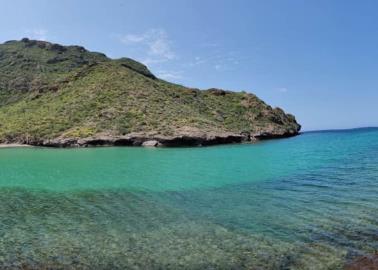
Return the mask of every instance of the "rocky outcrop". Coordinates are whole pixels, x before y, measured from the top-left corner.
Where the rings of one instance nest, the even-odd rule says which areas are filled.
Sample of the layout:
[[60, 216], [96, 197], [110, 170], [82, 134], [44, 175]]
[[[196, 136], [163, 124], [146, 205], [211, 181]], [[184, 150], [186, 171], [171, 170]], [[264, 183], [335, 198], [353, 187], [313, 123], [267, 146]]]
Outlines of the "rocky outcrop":
[[169, 147], [192, 146], [207, 146], [238, 143], [252, 143], [261, 140], [276, 138], [282, 138], [294, 136], [294, 133], [262, 133], [252, 134], [246, 133], [242, 134], [232, 133], [222, 133], [188, 132], [170, 136], [166, 136], [153, 133], [133, 133], [121, 136], [111, 135], [102, 135], [85, 138], [58, 138], [49, 140], [22, 142], [21, 143], [37, 146], [65, 148], [70, 147], [82, 147], [105, 146], [133, 146], [156, 147]]
[[148, 140], [150, 141], [146, 141], [142, 143], [142, 146], [147, 147], [154, 147], [159, 146], [159, 142], [156, 140]]

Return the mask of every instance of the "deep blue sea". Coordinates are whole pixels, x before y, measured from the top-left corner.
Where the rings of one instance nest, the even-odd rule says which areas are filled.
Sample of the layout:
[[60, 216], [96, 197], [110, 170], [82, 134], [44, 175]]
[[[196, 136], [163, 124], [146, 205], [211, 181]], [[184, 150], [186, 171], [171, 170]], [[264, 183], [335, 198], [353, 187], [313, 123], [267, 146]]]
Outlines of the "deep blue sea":
[[249, 144], [193, 148], [140, 148], [122, 147], [71, 149], [21, 148], [0, 149], [0, 269], [342, 269], [345, 264], [361, 256], [372, 254], [378, 251], [378, 128], [338, 131], [309, 132], [293, 138]]

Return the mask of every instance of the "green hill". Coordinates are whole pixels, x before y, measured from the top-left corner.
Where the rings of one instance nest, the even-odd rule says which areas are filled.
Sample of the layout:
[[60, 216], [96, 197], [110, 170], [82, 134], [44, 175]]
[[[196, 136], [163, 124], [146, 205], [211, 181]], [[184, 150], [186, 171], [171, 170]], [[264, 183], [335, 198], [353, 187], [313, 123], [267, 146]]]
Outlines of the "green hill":
[[100, 53], [90, 52], [80, 46], [64, 46], [47, 42], [24, 39], [20, 41], [9, 41], [0, 45], [0, 142], [52, 146], [123, 145], [197, 145], [204, 145], [248, 141], [258, 139], [293, 136], [298, 134], [300, 127], [293, 116], [278, 108], [273, 109], [254, 95], [243, 92], [233, 92], [216, 89], [203, 90], [188, 88], [158, 79], [143, 65], [129, 58], [111, 59]]

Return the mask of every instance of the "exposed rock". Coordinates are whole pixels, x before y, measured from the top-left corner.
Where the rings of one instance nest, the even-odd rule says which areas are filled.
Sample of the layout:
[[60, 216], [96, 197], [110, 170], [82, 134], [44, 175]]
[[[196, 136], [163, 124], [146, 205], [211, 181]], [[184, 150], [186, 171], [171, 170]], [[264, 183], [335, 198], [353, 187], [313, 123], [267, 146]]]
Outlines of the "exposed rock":
[[227, 93], [228, 92], [222, 89], [212, 88], [208, 89], [207, 91], [214, 95], [219, 96], [225, 96]]
[[147, 147], [155, 147], [159, 145], [159, 142], [156, 140], [148, 140], [150, 141], [146, 141], [142, 143], [142, 146]]
[[254, 138], [249, 136], [246, 134], [222, 133], [214, 133], [208, 134], [199, 132], [191, 134], [189, 133], [184, 133], [173, 136], [165, 136], [157, 134], [132, 133], [122, 136], [103, 135], [90, 137], [81, 139], [67, 138], [57, 138], [52, 140], [36, 141], [30, 141], [29, 143], [33, 145], [37, 145], [49, 147], [80, 147], [103, 146], [134, 146], [155, 147], [160, 146], [167, 147], [190, 146], [207, 146], [221, 144], [226, 144], [246, 142], [253, 142]]
[[152, 79], [156, 79], [156, 77], [150, 72], [146, 66], [132, 59], [128, 58], [121, 58], [114, 61], [118, 62], [121, 66], [128, 68], [129, 68], [143, 75]]
[[277, 133], [260, 133], [254, 134], [244, 133], [240, 134], [232, 133], [207, 133], [198, 131], [193, 133], [187, 132], [183, 132], [179, 134], [170, 136], [166, 136], [154, 133], [132, 133], [121, 136], [107, 135], [102, 135], [85, 138], [63, 138], [61, 137], [50, 140], [38, 140], [3, 142], [1, 143], [16, 143], [34, 145], [39, 146], [64, 148], [69, 147], [82, 147], [105, 146], [133, 146], [156, 147], [168, 147], [191, 146], [207, 146], [223, 144], [242, 143], [253, 143], [260, 140], [289, 137], [294, 135], [290, 133], [283, 133], [278, 131]]

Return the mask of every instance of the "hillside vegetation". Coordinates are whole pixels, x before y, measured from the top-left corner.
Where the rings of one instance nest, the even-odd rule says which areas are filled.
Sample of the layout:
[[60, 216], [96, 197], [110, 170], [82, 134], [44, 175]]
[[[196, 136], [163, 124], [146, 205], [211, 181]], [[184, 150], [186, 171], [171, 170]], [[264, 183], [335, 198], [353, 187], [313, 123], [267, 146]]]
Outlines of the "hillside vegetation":
[[23, 143], [36, 145], [59, 146], [110, 144], [139, 145], [149, 141], [153, 144], [174, 145], [198, 145], [245, 141], [261, 138], [288, 137], [298, 134], [300, 127], [293, 116], [278, 108], [273, 109], [253, 94], [242, 92], [233, 92], [216, 89], [203, 90], [188, 88], [158, 79], [143, 65], [129, 58], [111, 59], [100, 53], [90, 52], [79, 46], [64, 46], [47, 42], [24, 39], [20, 41], [9, 41], [0, 45], [0, 143]]

